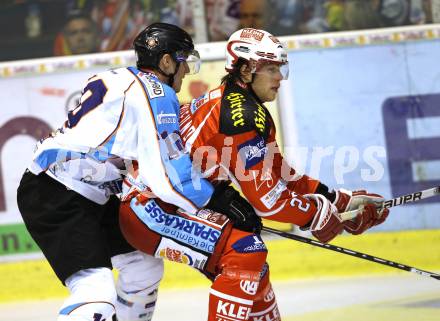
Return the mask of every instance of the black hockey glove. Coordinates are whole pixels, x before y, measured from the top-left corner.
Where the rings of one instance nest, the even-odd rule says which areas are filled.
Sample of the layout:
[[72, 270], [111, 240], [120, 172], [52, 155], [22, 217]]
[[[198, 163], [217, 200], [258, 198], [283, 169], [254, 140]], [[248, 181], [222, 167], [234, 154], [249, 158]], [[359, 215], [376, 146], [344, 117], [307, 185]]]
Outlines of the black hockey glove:
[[255, 212], [253, 208], [233, 187], [223, 183], [216, 186], [213, 194], [206, 208], [225, 215], [230, 219], [234, 227], [241, 230], [258, 234], [261, 232], [262, 224], [261, 219]]

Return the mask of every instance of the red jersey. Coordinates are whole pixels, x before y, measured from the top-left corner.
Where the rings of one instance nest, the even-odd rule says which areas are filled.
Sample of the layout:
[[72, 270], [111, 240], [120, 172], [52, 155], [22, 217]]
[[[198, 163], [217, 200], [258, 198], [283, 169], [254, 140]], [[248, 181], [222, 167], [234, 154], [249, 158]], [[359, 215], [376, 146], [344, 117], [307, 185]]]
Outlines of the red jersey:
[[233, 84], [229, 83], [216, 88], [188, 104], [181, 106], [180, 117], [180, 127], [183, 140], [193, 159], [193, 166], [199, 167], [211, 182], [225, 180], [234, 183], [242, 192], [255, 209], [258, 215], [267, 219], [304, 226], [309, 222], [317, 211], [316, 206], [302, 195], [316, 192], [320, 182], [305, 175], [299, 175], [283, 159], [275, 139], [276, 130], [272, 119], [266, 107], [241, 83]]

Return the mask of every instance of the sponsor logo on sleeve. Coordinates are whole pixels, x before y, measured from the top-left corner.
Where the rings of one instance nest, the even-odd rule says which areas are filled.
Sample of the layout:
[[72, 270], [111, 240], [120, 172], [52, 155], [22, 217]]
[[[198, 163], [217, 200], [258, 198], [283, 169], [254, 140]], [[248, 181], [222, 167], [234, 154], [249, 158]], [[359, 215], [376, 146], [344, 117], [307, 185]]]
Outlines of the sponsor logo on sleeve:
[[208, 94], [205, 94], [197, 98], [192, 100], [191, 103], [191, 108], [190, 106], [191, 113], [193, 113], [203, 105], [209, 101]]
[[148, 228], [165, 237], [181, 242], [183, 242], [192, 248], [208, 253], [213, 253], [215, 246], [219, 239], [221, 231], [205, 224], [188, 219], [175, 214], [166, 213], [154, 200], [151, 200], [144, 206], [135, 205], [135, 198], [134, 201], [132, 199], [131, 207], [141, 221], [148, 226]]
[[188, 265], [192, 265], [193, 262], [192, 257], [181, 251], [175, 249], [169, 248], [162, 248], [158, 253], [159, 257], [167, 259], [174, 262], [187, 264]]
[[258, 136], [238, 146], [240, 156], [242, 160], [245, 165], [245, 169], [248, 169], [255, 165], [263, 160], [267, 152], [267, 147], [263, 138]]
[[197, 212], [196, 216], [212, 224], [215, 224], [218, 228], [222, 228], [229, 220], [226, 216], [220, 213], [218, 213], [208, 209], [201, 209]]
[[283, 191], [286, 190], [286, 181], [280, 179], [272, 189], [266, 194], [262, 197], [260, 198], [261, 202], [265, 205], [267, 209], [271, 209], [275, 204], [276, 202], [280, 197]]
[[267, 249], [263, 241], [259, 235], [249, 235], [247, 236], [242, 238], [235, 242], [232, 246], [232, 247], [236, 252], [241, 253], [267, 252]]
[[176, 124], [177, 122], [177, 115], [174, 113], [164, 113], [163, 111], [156, 116], [159, 125], [170, 124]]
[[165, 96], [163, 87], [161, 83], [150, 76], [148, 75], [143, 75], [142, 79], [145, 80], [144, 83], [146, 88], [148, 92], [149, 98], [151, 99]]
[[186, 264], [193, 267], [197, 269], [203, 269], [206, 263], [208, 258], [207, 256], [192, 249], [167, 238], [162, 238], [159, 244], [155, 253], [155, 257], [160, 257], [172, 261]]

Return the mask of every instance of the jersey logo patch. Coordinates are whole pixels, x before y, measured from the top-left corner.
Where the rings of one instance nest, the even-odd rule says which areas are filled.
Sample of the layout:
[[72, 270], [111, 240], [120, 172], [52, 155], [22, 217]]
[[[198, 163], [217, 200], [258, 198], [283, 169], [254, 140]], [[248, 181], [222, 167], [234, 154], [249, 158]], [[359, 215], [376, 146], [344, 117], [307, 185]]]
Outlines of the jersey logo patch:
[[233, 135], [242, 133], [250, 131], [254, 129], [251, 123], [247, 114], [250, 112], [246, 110], [245, 102], [249, 99], [242, 93], [234, 88], [233, 87], [231, 91], [224, 92], [221, 103], [220, 122], [220, 132], [229, 135]]
[[164, 113], [162, 112], [157, 115], [157, 120], [159, 125], [168, 124], [176, 124], [177, 122], [177, 115], [174, 113]]
[[247, 236], [242, 238], [235, 242], [232, 246], [232, 247], [236, 252], [241, 253], [265, 252], [267, 252], [267, 249], [263, 241], [259, 235], [249, 235]]
[[247, 91], [235, 84], [226, 86], [221, 102], [220, 119], [220, 132], [227, 135], [235, 135], [251, 131], [255, 131], [260, 135], [265, 138], [269, 137], [270, 127], [270, 116], [264, 106], [258, 103], [251, 93]]
[[281, 179], [280, 179], [272, 189], [267, 193], [260, 198], [260, 201], [265, 205], [267, 209], [272, 209], [272, 208], [280, 197], [283, 192], [286, 188], [287, 182]]
[[259, 282], [252, 281], [246, 280], [241, 280], [240, 283], [240, 287], [242, 291], [250, 295], [256, 295], [259, 283]]
[[260, 135], [264, 135], [266, 131], [266, 117], [267, 117], [265, 109], [259, 104], [258, 104], [257, 108], [254, 112], [253, 119], [257, 130]]
[[221, 230], [218, 230], [208, 225], [187, 219], [174, 214], [166, 213], [154, 200], [150, 200], [145, 206], [135, 206], [136, 200], [134, 197], [131, 202], [131, 207], [141, 221], [151, 230], [167, 238], [180, 242], [185, 242], [189, 247], [208, 253], [213, 253], [214, 249], [221, 234]]
[[264, 156], [265, 156], [267, 152], [267, 148], [266, 144], [264, 140], [261, 136], [258, 136], [253, 138], [238, 146], [240, 156], [242, 160], [245, 165], [245, 169], [249, 169], [260, 162], [264, 160]]
[[172, 261], [186, 264], [200, 270], [204, 268], [209, 257], [184, 245], [178, 243], [170, 239], [163, 237], [160, 242], [154, 254], [155, 257], [160, 257]]
[[192, 100], [191, 105], [191, 109], [190, 107], [191, 113], [193, 113], [203, 105], [207, 102], [209, 101], [208, 95], [206, 94]]
[[225, 98], [229, 103], [229, 115], [232, 120], [232, 123], [233, 127], [242, 127], [245, 125], [244, 112], [243, 104], [246, 100], [242, 94], [236, 92], [232, 92], [226, 95], [225, 94]]
[[151, 99], [165, 96], [163, 87], [161, 83], [152, 78], [147, 75], [145, 75], [141, 78], [147, 81], [144, 81], [146, 89], [147, 89], [150, 100]]

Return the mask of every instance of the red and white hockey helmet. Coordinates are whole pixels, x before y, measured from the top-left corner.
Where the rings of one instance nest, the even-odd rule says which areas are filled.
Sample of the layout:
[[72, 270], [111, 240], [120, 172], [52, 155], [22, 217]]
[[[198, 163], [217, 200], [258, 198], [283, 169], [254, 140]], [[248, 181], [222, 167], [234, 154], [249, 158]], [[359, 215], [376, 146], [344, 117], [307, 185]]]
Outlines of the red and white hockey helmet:
[[280, 72], [282, 73], [283, 79], [287, 79], [288, 75], [288, 64], [287, 53], [282, 43], [273, 35], [263, 30], [248, 28], [244, 28], [233, 33], [228, 40], [226, 48], [226, 63], [225, 68], [227, 72], [232, 72], [234, 68], [234, 64], [237, 63], [238, 59], [242, 58], [249, 62], [254, 62], [252, 73], [257, 72], [260, 66], [265, 63], [275, 63], [280, 65]]

